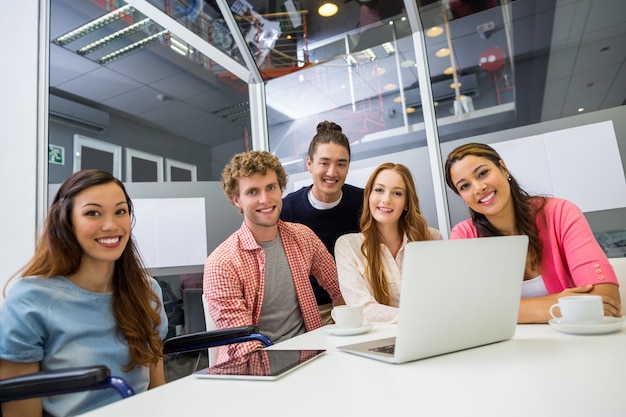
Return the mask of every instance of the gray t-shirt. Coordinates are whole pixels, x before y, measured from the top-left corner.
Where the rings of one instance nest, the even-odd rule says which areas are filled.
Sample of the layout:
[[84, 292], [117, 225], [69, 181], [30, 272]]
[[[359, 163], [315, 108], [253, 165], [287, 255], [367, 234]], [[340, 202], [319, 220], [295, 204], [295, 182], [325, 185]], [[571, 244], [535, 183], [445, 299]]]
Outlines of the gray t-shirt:
[[279, 234], [275, 239], [269, 242], [259, 243], [265, 252], [265, 272], [264, 293], [260, 317], [258, 324], [259, 331], [270, 338], [275, 343], [289, 339], [306, 331], [295, 289], [293, 280], [281, 239]]

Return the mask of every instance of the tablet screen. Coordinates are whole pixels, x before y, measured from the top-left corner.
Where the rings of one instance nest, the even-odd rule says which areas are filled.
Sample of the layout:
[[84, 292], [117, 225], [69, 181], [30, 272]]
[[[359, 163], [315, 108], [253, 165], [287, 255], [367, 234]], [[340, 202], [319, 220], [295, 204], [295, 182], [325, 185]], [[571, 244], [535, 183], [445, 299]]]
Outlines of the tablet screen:
[[254, 351], [242, 356], [233, 358], [225, 362], [201, 370], [194, 373], [197, 377], [206, 378], [245, 379], [264, 380], [274, 380], [319, 357], [326, 351], [324, 350], [275, 350], [271, 349]]

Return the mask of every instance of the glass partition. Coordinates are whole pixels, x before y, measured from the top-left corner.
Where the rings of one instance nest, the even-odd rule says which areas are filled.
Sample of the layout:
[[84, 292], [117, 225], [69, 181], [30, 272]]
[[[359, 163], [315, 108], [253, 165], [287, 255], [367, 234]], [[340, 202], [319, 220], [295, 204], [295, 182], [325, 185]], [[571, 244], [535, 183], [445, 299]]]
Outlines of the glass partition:
[[[318, 122], [331, 119], [343, 127], [353, 146], [353, 166], [360, 161], [376, 161], [384, 155], [390, 159], [428, 147], [423, 105], [426, 88], [430, 90], [435, 118], [434, 134], [443, 158], [456, 145], [469, 141], [516, 143], [520, 139], [609, 120], [615, 136], [611, 153], [621, 155], [626, 148], [623, 121], [626, 92], [626, 77], [623, 69], [626, 52], [621, 46], [626, 39], [626, 3], [576, 0], [424, 1], [405, 1], [400, 13], [363, 25], [358, 24], [365, 2], [358, 2], [358, 8], [339, 5], [340, 19], [328, 18], [337, 24], [337, 31], [309, 42], [307, 52], [311, 63], [298, 71], [269, 81], [266, 86], [270, 147], [284, 162], [296, 189], [306, 182], [306, 151]], [[585, 211], [594, 231], [625, 229], [626, 212], [618, 204], [613, 209]], [[467, 217], [467, 210], [458, 197], [446, 190], [451, 225]], [[561, 153], [574, 152], [577, 158], [593, 154], [569, 144]], [[619, 169], [609, 177], [623, 181], [623, 158], [614, 161]], [[420, 176], [431, 175], [423, 164], [415, 162], [412, 167]], [[429, 86], [418, 85], [419, 73], [429, 72]], [[530, 152], [526, 166], [537, 166], [532, 157], [540, 154]], [[318, 18], [316, 10], [309, 9], [308, 21]], [[423, 57], [416, 43], [423, 38], [425, 49]], [[443, 163], [430, 156], [430, 166]], [[373, 0], [369, 5], [387, 4]], [[605, 132], [600, 125], [594, 132]], [[555, 178], [543, 176], [547, 183]]]
[[[427, 39], [432, 28], [440, 28], [438, 38], [448, 37], [447, 45], [455, 83], [466, 85], [463, 77], [473, 76], [477, 86], [471, 94], [456, 90], [454, 100], [443, 107], [440, 101], [437, 107], [437, 129], [443, 158], [458, 145], [469, 142], [490, 143], [500, 154], [525, 190], [532, 194], [550, 195], [573, 201], [585, 214], [608, 256], [626, 256], [626, 251], [615, 249], [624, 246], [626, 231], [626, 185], [624, 179], [624, 155], [626, 147], [626, 127], [622, 120], [625, 115], [626, 77], [624, 70], [626, 51], [622, 46], [626, 40], [626, 3], [614, 1], [517, 0], [475, 2], [483, 7], [472, 8], [462, 1], [436, 2], [419, 10]], [[451, 190], [447, 190], [451, 226], [468, 217], [467, 207]], [[429, 49], [428, 66], [431, 72], [432, 87], [435, 92], [442, 61], [431, 53], [439, 46]], [[602, 182], [612, 193], [597, 197], [587, 193]], [[600, 160], [602, 166], [589, 172], [583, 168]]]
[[[51, 145], [62, 148], [68, 160], [49, 166], [49, 183], [59, 183], [72, 172], [72, 158], [78, 158], [72, 139], [76, 134], [121, 147], [124, 160], [138, 153], [148, 154], [159, 160], [172, 160], [184, 165], [188, 173], [184, 175], [172, 175], [172, 167], [162, 163], [155, 166], [135, 163], [130, 177], [129, 164], [124, 164], [120, 177], [125, 181], [144, 179], [188, 181], [205, 181], [218, 178], [225, 155], [248, 148], [251, 127], [248, 84], [207, 55], [204, 50], [184, 41], [188, 34], [172, 32], [154, 19], [154, 14], [143, 13], [136, 7], [120, 0], [77, 1], [52, 0], [50, 16], [50, 99], [49, 141]], [[186, 29], [192, 29], [205, 40], [210, 39], [208, 22], [218, 16], [204, 13], [193, 16], [181, 8], [183, 3], [166, 1], [159, 4]], [[149, 172], [140, 172], [144, 165]]]

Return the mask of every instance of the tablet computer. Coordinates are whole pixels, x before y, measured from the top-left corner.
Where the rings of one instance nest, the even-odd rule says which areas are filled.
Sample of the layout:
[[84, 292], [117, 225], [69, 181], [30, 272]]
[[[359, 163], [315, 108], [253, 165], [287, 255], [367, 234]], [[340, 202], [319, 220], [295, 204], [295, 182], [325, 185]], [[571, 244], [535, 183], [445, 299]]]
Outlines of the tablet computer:
[[322, 356], [325, 350], [271, 350], [260, 350], [254, 351], [242, 356], [233, 358], [225, 362], [194, 372], [194, 375], [199, 378], [220, 379], [269, 380], [275, 380], [289, 373], [311, 361]]

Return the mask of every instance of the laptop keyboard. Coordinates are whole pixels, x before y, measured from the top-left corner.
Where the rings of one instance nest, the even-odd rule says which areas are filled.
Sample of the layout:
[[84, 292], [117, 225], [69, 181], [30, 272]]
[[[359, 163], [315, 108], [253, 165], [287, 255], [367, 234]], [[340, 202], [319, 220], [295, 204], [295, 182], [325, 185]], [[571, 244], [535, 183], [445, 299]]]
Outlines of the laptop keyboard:
[[383, 346], [367, 349], [370, 351], [389, 354], [393, 356], [395, 349], [395, 344], [391, 344], [389, 345]]

